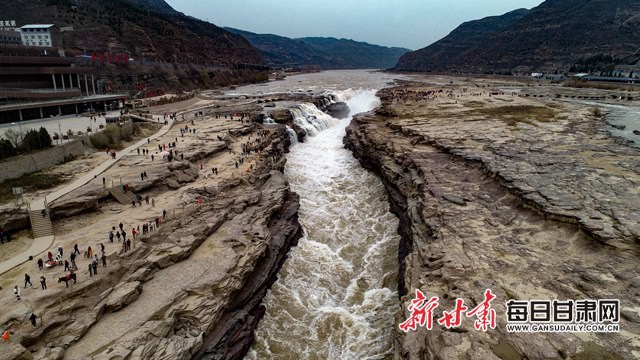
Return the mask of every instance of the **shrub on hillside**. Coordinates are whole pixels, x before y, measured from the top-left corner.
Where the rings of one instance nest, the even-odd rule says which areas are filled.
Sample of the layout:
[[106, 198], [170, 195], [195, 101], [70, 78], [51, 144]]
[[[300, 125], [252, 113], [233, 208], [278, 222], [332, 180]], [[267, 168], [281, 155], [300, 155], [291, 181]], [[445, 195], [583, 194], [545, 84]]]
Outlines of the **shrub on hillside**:
[[132, 140], [133, 136], [137, 134], [137, 129], [132, 122], [127, 122], [120, 124], [108, 124], [104, 130], [90, 136], [90, 140], [93, 146], [98, 149], [111, 148], [116, 148], [123, 142]]

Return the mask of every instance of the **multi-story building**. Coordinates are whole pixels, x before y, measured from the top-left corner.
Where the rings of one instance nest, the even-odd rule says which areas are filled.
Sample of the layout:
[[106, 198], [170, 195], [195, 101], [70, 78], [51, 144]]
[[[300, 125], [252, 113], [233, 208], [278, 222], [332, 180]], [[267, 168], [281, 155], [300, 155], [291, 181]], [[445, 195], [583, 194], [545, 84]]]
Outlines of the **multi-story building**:
[[60, 30], [55, 24], [32, 24], [20, 27], [20, 32], [23, 45], [29, 46], [46, 47], [62, 47], [62, 39]]
[[94, 66], [82, 66], [73, 58], [60, 56], [57, 48], [45, 48], [37, 46], [9, 45], [0, 45], [0, 123], [17, 121], [47, 117], [63, 114], [75, 114], [92, 109], [105, 109], [114, 102], [126, 98], [128, 94], [109, 94], [96, 92], [97, 72]]

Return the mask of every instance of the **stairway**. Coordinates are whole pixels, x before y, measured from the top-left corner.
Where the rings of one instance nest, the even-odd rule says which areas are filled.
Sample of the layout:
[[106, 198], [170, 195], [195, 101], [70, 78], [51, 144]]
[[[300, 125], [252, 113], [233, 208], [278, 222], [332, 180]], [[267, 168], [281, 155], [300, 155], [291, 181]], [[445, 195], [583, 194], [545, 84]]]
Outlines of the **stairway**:
[[123, 192], [122, 186], [116, 186], [114, 187], [108, 188], [109, 193], [119, 202], [124, 205], [131, 205], [132, 201], [137, 201], [136, 195], [131, 191], [126, 192]]
[[34, 239], [54, 235], [49, 210], [46, 210], [46, 213], [44, 217], [42, 215], [41, 210], [33, 210], [29, 212], [30, 220]]

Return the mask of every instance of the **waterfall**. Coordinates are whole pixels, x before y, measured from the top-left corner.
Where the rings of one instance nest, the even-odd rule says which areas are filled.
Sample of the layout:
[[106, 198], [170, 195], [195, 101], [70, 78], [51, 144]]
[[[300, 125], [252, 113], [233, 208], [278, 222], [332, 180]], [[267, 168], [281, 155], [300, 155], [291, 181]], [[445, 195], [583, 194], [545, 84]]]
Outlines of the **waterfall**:
[[287, 125], [286, 124], [286, 129], [291, 145], [292, 146], [298, 143], [297, 135], [295, 131], [290, 127]]
[[289, 110], [294, 118], [294, 123], [304, 129], [307, 135], [312, 136], [317, 135], [319, 131], [326, 129], [337, 123], [339, 121], [321, 111], [313, 104], [303, 103]]
[[276, 122], [271, 117], [267, 116], [263, 119], [263, 124], [276, 124]]
[[[299, 219], [304, 229], [304, 236], [291, 251], [280, 272], [279, 277], [263, 300], [266, 312], [256, 331], [255, 341], [245, 360], [292, 358], [345, 360], [360, 359], [389, 359], [393, 357], [393, 339], [397, 327], [395, 317], [398, 307], [397, 281], [398, 219], [390, 213], [385, 189], [379, 178], [363, 168], [341, 142], [351, 118], [337, 120], [318, 112], [316, 108], [305, 105], [292, 110], [297, 119], [317, 135], [294, 147], [287, 156], [285, 173], [291, 189], [300, 195]], [[379, 100], [373, 91], [359, 90], [344, 95], [352, 115], [374, 109]]]

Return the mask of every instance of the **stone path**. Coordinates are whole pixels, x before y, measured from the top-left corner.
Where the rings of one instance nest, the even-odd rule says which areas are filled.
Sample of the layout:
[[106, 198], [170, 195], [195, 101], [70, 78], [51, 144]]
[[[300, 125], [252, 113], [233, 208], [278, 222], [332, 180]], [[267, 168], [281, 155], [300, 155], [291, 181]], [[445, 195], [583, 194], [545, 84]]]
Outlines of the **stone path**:
[[[116, 153], [116, 159], [111, 158], [65, 187], [42, 198], [30, 201], [31, 210], [40, 210], [45, 209], [45, 202], [49, 203], [59, 198], [84, 185], [90, 181], [96, 178], [106, 170], [118, 162], [122, 158], [139, 147], [147, 144], [147, 138], [145, 138], [130, 146]], [[29, 249], [23, 253], [17, 255], [10, 259], [0, 263], [0, 275], [28, 261], [30, 256], [36, 257], [40, 254], [48, 250], [53, 243], [55, 236], [48, 236], [46, 237], [36, 238]], [[168, 125], [164, 125], [157, 133], [148, 138], [152, 141], [167, 133], [171, 128], [173, 124], [174, 120], [169, 120]]]

